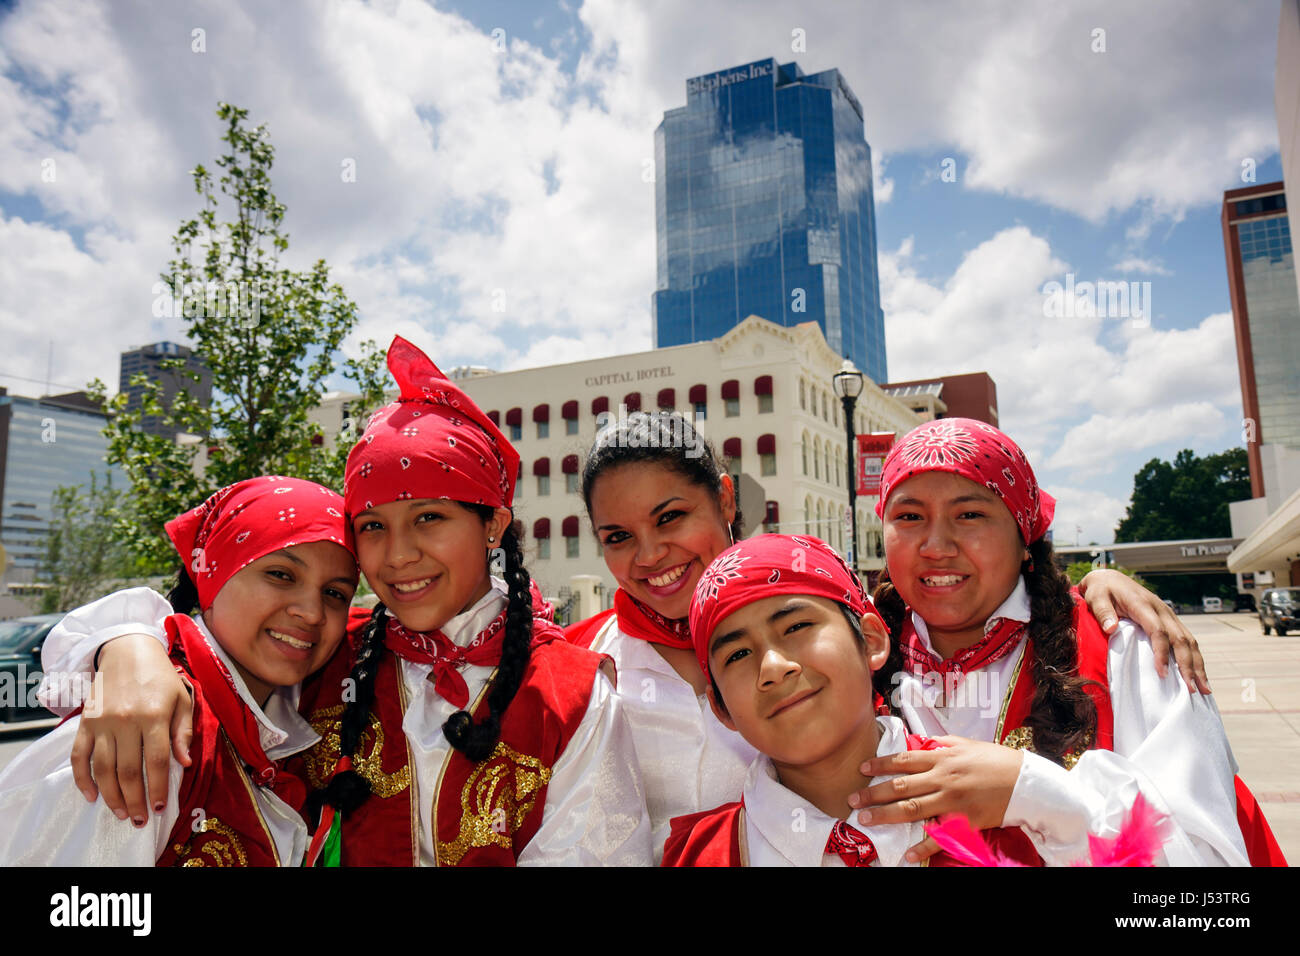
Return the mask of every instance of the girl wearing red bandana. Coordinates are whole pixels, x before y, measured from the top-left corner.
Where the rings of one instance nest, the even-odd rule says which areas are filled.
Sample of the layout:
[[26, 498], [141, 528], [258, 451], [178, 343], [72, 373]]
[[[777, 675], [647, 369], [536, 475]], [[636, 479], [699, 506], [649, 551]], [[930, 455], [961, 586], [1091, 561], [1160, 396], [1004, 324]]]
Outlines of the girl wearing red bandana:
[[[618, 418], [599, 432], [583, 469], [583, 495], [607, 565], [619, 586], [613, 609], [572, 626], [567, 633], [572, 641], [611, 656], [615, 662], [645, 786], [647, 806], [654, 830], [655, 855], [661, 854], [671, 819], [736, 798], [756, 753], [753, 746], [718, 722], [705, 697], [707, 682], [695, 658], [687, 616], [692, 594], [706, 566], [742, 535], [732, 482], [707, 442], [680, 413], [637, 413]], [[1087, 597], [1100, 614], [1111, 615], [1110, 602], [1122, 602], [1134, 616], [1182, 629], [1160, 601], [1117, 571], [1093, 572]]]
[[[78, 714], [24, 751], [0, 775], [0, 865], [300, 865], [309, 834], [299, 814], [306, 794], [306, 785], [279, 762], [317, 743], [318, 736], [296, 710], [301, 681], [324, 664], [341, 645], [358, 574], [341, 497], [322, 486], [295, 479], [269, 475], [228, 486], [165, 527], [183, 563], [169, 603], [145, 587], [117, 593], [69, 614], [52, 635], [57, 640], [100, 630], [104, 622], [130, 619], [155, 622], [154, 634], [170, 646], [170, 662], [187, 681], [193, 695], [194, 745], [187, 765], [172, 759], [167, 782], [179, 795], [161, 814], [138, 820], [135, 829], [119, 822], [103, 803], [88, 803], [77, 791], [67, 757], [81, 720]], [[65, 697], [73, 689], [71, 681], [42, 693]]]
[[[371, 614], [354, 610], [347, 645], [303, 691], [300, 708], [322, 740], [289, 764], [313, 787], [304, 812], [314, 831], [307, 863], [329, 865], [649, 865], [650, 833], [633, 747], [608, 659], [567, 643], [524, 568], [510, 512], [519, 456], [489, 418], [416, 347], [397, 337], [388, 351], [388, 365], [401, 391], [398, 400], [375, 413], [348, 458], [345, 479], [346, 510], [362, 570], [380, 602]], [[128, 666], [151, 681], [157, 676], [157, 662], [147, 656]], [[501, 559], [502, 578], [489, 573], [494, 559]], [[139, 719], [148, 736], [158, 731], [151, 720]]]
[[[857, 794], [861, 822], [897, 822], [961, 810], [979, 827], [998, 827], [990, 842], [1020, 863], [1065, 863], [1086, 857], [1089, 837], [1114, 837], [1138, 794], [1171, 822], [1161, 861], [1171, 865], [1268, 865], [1284, 863], [1254, 798], [1240, 781], [1212, 696], [1193, 694], [1174, 674], [1159, 675], [1147, 635], [1126, 620], [1108, 638], [1054, 565], [1048, 531], [1056, 503], [1040, 489], [1024, 453], [1006, 435], [983, 422], [945, 418], [921, 425], [899, 441], [885, 462], [877, 511], [884, 523], [888, 578], [875, 595], [896, 642], [890, 661], [876, 676], [877, 686], [913, 731], [935, 737], [948, 734], [1006, 746], [964, 743], [949, 749], [869, 761], [864, 774], [911, 773], [902, 791], [896, 781]], [[965, 781], [977, 778], [997, 784], [977, 787]], [[936, 849], [928, 840], [919, 852]]]

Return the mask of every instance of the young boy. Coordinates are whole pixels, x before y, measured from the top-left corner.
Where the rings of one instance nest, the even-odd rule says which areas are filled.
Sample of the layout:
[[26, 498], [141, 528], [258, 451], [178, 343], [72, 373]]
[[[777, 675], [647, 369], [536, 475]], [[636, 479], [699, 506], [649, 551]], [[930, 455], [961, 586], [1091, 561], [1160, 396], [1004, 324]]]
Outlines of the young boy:
[[933, 742], [909, 735], [898, 718], [877, 716], [870, 675], [886, 661], [890, 646], [886, 627], [856, 578], [835, 552], [816, 538], [764, 534], [732, 546], [710, 564], [697, 585], [690, 609], [691, 632], [700, 666], [710, 678], [709, 699], [716, 716], [761, 752], [750, 767], [740, 801], [672, 820], [663, 866], [910, 866], [903, 854], [925, 837], [921, 823], [854, 826], [845, 821], [852, 812], [846, 796], [863, 787], [862, 762], [908, 749], [933, 749]]

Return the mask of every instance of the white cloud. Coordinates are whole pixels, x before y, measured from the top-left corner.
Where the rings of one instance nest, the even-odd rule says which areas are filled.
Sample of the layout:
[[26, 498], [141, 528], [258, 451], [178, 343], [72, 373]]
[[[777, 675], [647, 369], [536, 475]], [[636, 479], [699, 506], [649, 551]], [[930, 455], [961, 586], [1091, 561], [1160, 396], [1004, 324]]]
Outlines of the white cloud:
[[1158, 259], [1147, 259], [1134, 256], [1129, 256], [1112, 266], [1117, 271], [1123, 273], [1137, 273], [1150, 275], [1167, 276], [1173, 275], [1171, 271], [1163, 266]]
[[1114, 528], [1127, 511], [1127, 501], [1097, 489], [1054, 485], [1051, 489], [1057, 500], [1056, 510], [1052, 528], [1055, 542], [1058, 547], [1067, 544], [1096, 542], [1100, 544], [1107, 544], [1113, 542]]
[[1227, 422], [1221, 409], [1207, 402], [1190, 402], [1133, 414], [1096, 414], [1067, 432], [1059, 448], [1046, 462], [1048, 468], [1068, 469], [1074, 474], [1083, 476], [1107, 472], [1114, 458], [1126, 452], [1174, 448], [1177, 443], [1186, 444], [1189, 438], [1221, 431]]

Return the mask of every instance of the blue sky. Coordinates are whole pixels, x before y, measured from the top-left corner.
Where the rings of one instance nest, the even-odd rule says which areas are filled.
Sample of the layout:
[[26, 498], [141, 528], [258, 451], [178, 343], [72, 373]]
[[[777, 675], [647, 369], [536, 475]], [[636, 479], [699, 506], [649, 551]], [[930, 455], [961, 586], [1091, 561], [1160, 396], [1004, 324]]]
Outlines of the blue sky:
[[[685, 103], [685, 78], [764, 57], [798, 61], [808, 73], [838, 66], [862, 103], [876, 166], [877, 224], [891, 376], [900, 379], [984, 369], [997, 380], [1003, 427], [1026, 447], [1045, 485], [1060, 498], [1057, 538], [1108, 541], [1142, 462], [1187, 447], [1210, 453], [1238, 442], [1241, 415], [1219, 220], [1222, 190], [1239, 186], [1247, 159], [1259, 183], [1280, 177], [1272, 99], [1278, 3], [1268, 0], [1205, 8], [1171, 0], [1044, 5], [1027, 15], [1021, 2], [895, 4], [600, 0], [561, 2], [196, 2], [155, 7], [63, 0], [0, 5], [0, 325], [11, 347], [0, 361], [0, 383], [21, 394], [41, 393], [51, 344], [53, 386], [78, 387], [96, 375], [115, 385], [119, 350], [162, 338], [182, 339], [180, 323], [151, 316], [152, 291], [177, 223], [197, 208], [187, 170], [218, 155], [217, 101], [237, 102], [270, 128], [295, 265], [324, 256], [362, 311], [357, 340], [402, 334], [427, 347], [440, 363], [516, 368], [649, 348], [649, 298], [654, 286], [653, 186], [642, 177], [662, 111]], [[1148, 328], [1117, 318], [1055, 318], [1043, 313], [1046, 282], [1074, 280], [1149, 282], [1154, 314]], [[955, 182], [939, 175], [950, 158]], [[350, 160], [357, 181], [339, 176]]]

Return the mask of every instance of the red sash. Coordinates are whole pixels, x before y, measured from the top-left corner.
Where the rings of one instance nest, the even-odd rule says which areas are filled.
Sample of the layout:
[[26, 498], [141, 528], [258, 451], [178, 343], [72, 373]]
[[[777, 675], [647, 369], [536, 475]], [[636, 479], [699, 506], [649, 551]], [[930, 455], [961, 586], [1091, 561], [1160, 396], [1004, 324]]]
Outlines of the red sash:
[[[353, 760], [354, 768], [372, 784], [373, 794], [342, 823], [342, 866], [409, 866], [420, 864], [418, 800], [433, 800], [438, 865], [512, 865], [541, 824], [550, 772], [585, 715], [597, 669], [606, 658], [559, 640], [535, 645], [521, 685], [503, 717], [501, 737], [493, 756], [476, 765], [457, 750], [446, 759], [438, 794], [418, 794], [412, 783], [412, 762], [402, 724], [406, 704], [399, 659], [386, 649], [379, 654], [370, 725]], [[370, 613], [353, 614], [348, 632], [352, 653], [338, 655], [304, 690], [301, 708], [323, 740], [305, 754], [303, 774], [317, 789], [327, 784], [339, 760], [339, 729], [345, 684], [360, 635]], [[487, 712], [486, 691], [471, 708], [477, 719]]]
[[195, 674], [194, 662], [203, 655], [211, 659], [213, 652], [190, 617], [176, 614], [167, 620], [174, 636], [170, 658], [190, 679], [193, 689], [193, 737], [190, 751], [193, 762], [183, 773], [178, 796], [179, 816], [156, 866], [281, 866], [273, 838], [254, 799], [254, 785], [244, 768], [244, 763], [219, 719], [212, 699], [233, 692], [233, 688], [205, 686]]
[[594, 640], [611, 616], [617, 613], [613, 607], [591, 617], [577, 622], [566, 627], [563, 632], [565, 640], [572, 644], [584, 648], [590, 648]]

